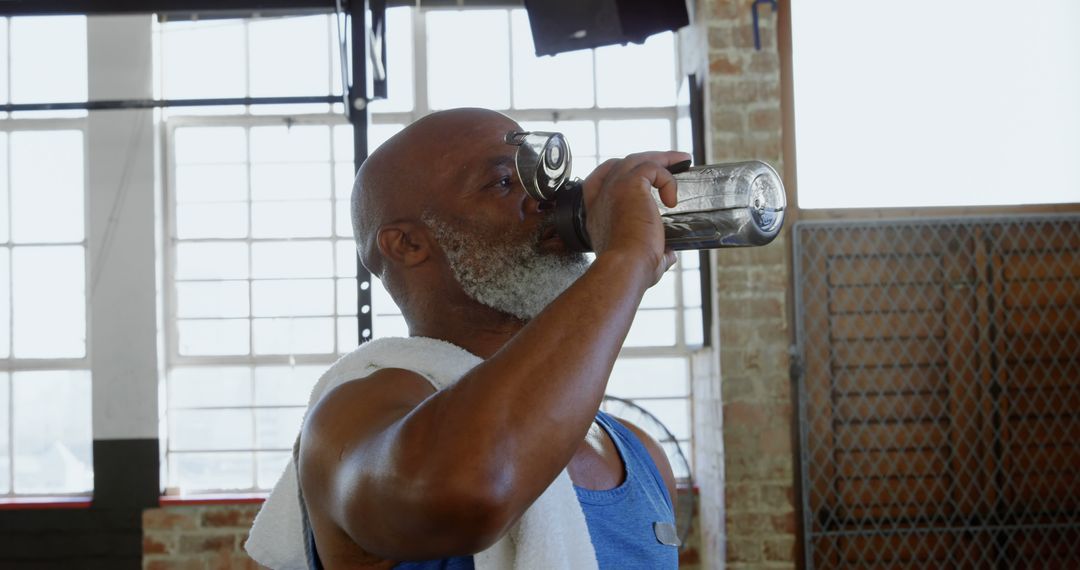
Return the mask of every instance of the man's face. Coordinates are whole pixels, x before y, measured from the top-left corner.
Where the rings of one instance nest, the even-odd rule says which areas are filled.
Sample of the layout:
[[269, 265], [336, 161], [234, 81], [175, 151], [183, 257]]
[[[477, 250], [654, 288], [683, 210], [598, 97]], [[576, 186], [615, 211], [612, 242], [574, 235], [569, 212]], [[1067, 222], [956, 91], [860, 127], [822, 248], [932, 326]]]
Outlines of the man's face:
[[479, 303], [523, 320], [530, 320], [583, 274], [589, 263], [583, 254], [567, 251], [555, 235], [550, 210], [541, 210], [535, 201], [526, 195], [514, 166], [513, 157], [517, 147], [506, 143], [504, 139], [507, 130], [518, 126], [509, 122], [477, 133], [477, 137], [471, 141], [474, 153], [463, 161], [461, 187], [451, 191], [455, 195], [443, 211], [429, 209], [422, 218], [444, 251], [452, 273], [468, 296]]
[[543, 239], [550, 231], [550, 222], [545, 221], [535, 228], [509, 234], [501, 229], [462, 220], [447, 220], [430, 214], [424, 216], [424, 220], [443, 249], [452, 272], [465, 294], [479, 303], [523, 320], [531, 320], [588, 269], [588, 261], [582, 253], [551, 250], [544, 247], [549, 240]]

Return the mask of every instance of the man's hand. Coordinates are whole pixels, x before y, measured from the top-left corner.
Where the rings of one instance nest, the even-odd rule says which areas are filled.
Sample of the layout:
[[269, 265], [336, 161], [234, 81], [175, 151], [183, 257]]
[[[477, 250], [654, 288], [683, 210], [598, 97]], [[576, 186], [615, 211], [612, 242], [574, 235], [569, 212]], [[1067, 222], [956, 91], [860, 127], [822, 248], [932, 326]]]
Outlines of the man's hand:
[[[300, 480], [318, 540], [329, 541], [335, 536], [379, 560], [433, 559], [478, 552], [499, 540], [570, 462], [593, 422], [616, 359], [645, 292], [675, 260], [665, 249], [658, 210], [651, 193], [658, 187], [665, 203], [675, 204], [675, 183], [666, 166], [687, 159], [684, 153], [644, 153], [604, 164], [584, 183], [591, 233], [598, 256], [583, 276], [497, 350], [450, 387], [435, 393], [421, 376], [404, 370], [386, 369], [337, 388], [310, 410], [300, 447]], [[322, 543], [319, 556], [334, 557]], [[346, 554], [340, 565], [357, 563]]]
[[675, 253], [665, 248], [663, 228], [652, 192], [657, 188], [664, 204], [674, 208], [676, 201], [676, 181], [666, 167], [691, 158], [686, 153], [669, 151], [632, 154], [623, 159], [613, 159], [605, 162], [586, 178], [583, 189], [587, 215], [587, 230], [598, 257], [608, 252], [619, 253], [631, 260], [641, 260], [651, 276], [650, 285], [655, 284], [676, 259]]

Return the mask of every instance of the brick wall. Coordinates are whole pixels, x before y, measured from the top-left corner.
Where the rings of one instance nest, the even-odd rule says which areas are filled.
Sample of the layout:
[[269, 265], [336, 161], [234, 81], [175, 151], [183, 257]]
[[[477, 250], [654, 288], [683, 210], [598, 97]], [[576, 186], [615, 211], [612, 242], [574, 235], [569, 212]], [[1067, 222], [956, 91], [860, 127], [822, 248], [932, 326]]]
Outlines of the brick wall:
[[[143, 511], [143, 559], [142, 566], [144, 570], [257, 570], [258, 566], [243, 552], [243, 545], [253, 520], [261, 504], [230, 505], [170, 506]], [[700, 570], [700, 555], [698, 545], [699, 527], [695, 527], [680, 556], [680, 570]]]
[[147, 510], [143, 514], [143, 570], [257, 570], [257, 565], [243, 552], [243, 545], [255, 515], [262, 504], [239, 504], [231, 505], [170, 506]]
[[[694, 383], [696, 456], [702, 506], [702, 567], [740, 569], [793, 568], [795, 555], [794, 466], [792, 444], [793, 403], [789, 377], [789, 333], [787, 289], [789, 275], [786, 232], [768, 247], [713, 252], [714, 316], [719, 336], [718, 349], [719, 388], [714, 377], [705, 376]], [[701, 0], [697, 19], [707, 39], [709, 64], [706, 99], [706, 139], [710, 163], [754, 158], [765, 160], [782, 172], [782, 125], [780, 71], [776, 32], [777, 17], [766, 7], [760, 8], [762, 51], [755, 51], [750, 0]]]

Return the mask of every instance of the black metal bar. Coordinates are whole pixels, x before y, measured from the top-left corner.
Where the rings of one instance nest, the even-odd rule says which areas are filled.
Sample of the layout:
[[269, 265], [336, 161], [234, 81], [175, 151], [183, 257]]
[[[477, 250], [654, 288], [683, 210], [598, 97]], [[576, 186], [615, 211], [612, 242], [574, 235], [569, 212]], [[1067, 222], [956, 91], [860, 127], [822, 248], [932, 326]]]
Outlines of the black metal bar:
[[[353, 127], [354, 141], [354, 172], [358, 170], [368, 155], [368, 149], [367, 72], [366, 68], [367, 48], [365, 33], [366, 25], [366, 2], [356, 1], [351, 3], [348, 10], [351, 23], [351, 87], [348, 94], [347, 114]], [[372, 315], [374, 311], [371, 304], [371, 275], [363, 265], [357, 254], [357, 297], [358, 339], [361, 344], [373, 337]], [[368, 308], [366, 313], [364, 307]]]
[[[705, 123], [704, 86], [696, 74], [690, 74], [687, 79], [689, 83], [689, 113], [691, 125], [692, 153], [695, 164], [701, 165], [707, 163], [705, 137]], [[701, 250], [699, 254], [699, 272], [702, 308], [703, 346], [711, 346], [712, 342], [711, 332], [712, 322], [712, 302], [711, 263], [709, 250]]]
[[0, 0], [0, 15], [40, 15], [85, 14], [89, 15], [135, 13], [172, 13], [215, 12], [223, 10], [248, 13], [285, 10], [318, 10], [331, 13], [335, 6], [335, 0], [229, 0], [225, 2], [217, 0], [9, 0]]
[[[178, 16], [182, 18], [197, 15], [203, 19], [220, 17], [223, 13], [231, 17], [247, 17], [257, 13], [263, 15], [280, 13], [317, 12], [323, 13], [334, 12], [335, 0], [119, 0], [0, 0], [0, 16], [54, 15], [73, 14], [99, 15], [106, 14], [165, 14], [172, 18]], [[518, 7], [523, 6], [523, 0], [423, 0], [424, 7]], [[416, 0], [386, 0], [387, 7], [407, 7], [416, 6]], [[351, 1], [343, 0], [344, 5]]]
[[373, 54], [373, 80], [372, 99], [387, 99], [387, 64], [386, 51], [387, 47], [386, 34], [386, 0], [370, 0], [371, 16], [372, 20], [371, 24], [373, 47], [378, 53]]
[[11, 112], [30, 111], [77, 110], [122, 110], [173, 107], [245, 105], [333, 103], [340, 103], [342, 98], [332, 95], [319, 96], [261, 97], [226, 98], [182, 99], [161, 100], [153, 99], [107, 100], [75, 102], [51, 103], [0, 104], [0, 111]]

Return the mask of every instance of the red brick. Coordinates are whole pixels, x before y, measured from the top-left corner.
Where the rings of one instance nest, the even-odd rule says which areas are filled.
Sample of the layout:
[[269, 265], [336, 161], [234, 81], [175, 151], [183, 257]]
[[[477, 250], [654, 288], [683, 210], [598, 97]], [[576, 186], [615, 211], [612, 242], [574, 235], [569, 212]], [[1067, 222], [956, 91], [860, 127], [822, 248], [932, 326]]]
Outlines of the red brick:
[[780, 131], [782, 127], [782, 120], [779, 108], [768, 108], [751, 111], [749, 115], [749, 122], [751, 131]]
[[779, 58], [777, 54], [773, 52], [763, 51], [759, 52], [755, 51], [750, 57], [750, 61], [747, 69], [754, 74], [771, 75], [775, 75], [779, 73]]
[[[756, 319], [777, 318], [784, 315], [785, 305], [784, 300], [780, 295], [770, 296], [760, 296], [748, 298], [741, 291], [737, 292], [732, 288], [725, 291], [719, 292], [717, 300], [720, 311], [720, 318]], [[743, 331], [748, 335], [754, 331], [751, 330]], [[721, 346], [725, 345], [722, 341]]]
[[737, 75], [742, 74], [743, 70], [742, 62], [740, 58], [731, 56], [726, 54], [720, 54], [714, 53], [709, 56], [710, 63], [709, 68], [710, 74], [723, 75]]
[[230, 533], [228, 534], [191, 534], [180, 536], [180, 553], [191, 554], [224, 551], [231, 552], [236, 550], [237, 538], [235, 534]]
[[[777, 424], [786, 425], [790, 420], [791, 404], [785, 403], [769, 401], [765, 402], [732, 402], [724, 406], [725, 423], [734, 427], [748, 427], [755, 432], [760, 432], [762, 427]], [[740, 442], [752, 447], [758, 447], [756, 442], [749, 441], [747, 442]]]
[[[784, 350], [791, 344], [790, 332], [788, 329], [786, 315], [779, 310], [784, 306], [779, 297], [768, 301], [763, 305], [774, 304], [777, 311], [770, 313], [757, 313], [752, 315], [734, 314], [729, 309], [729, 305], [740, 303], [751, 303], [762, 298], [755, 299], [733, 294], [721, 298], [720, 312], [724, 318], [718, 323], [722, 345], [726, 344], [728, 349], [759, 350], [768, 351], [772, 353]], [[786, 363], [790, 357], [785, 355], [782, 359]], [[783, 400], [789, 400], [785, 393]], [[738, 369], [732, 373], [740, 373]]]
[[770, 528], [771, 522], [768, 515], [756, 513], [736, 513], [728, 512], [725, 516], [726, 529], [729, 536], [744, 536], [760, 534], [767, 532]]
[[700, 564], [701, 559], [697, 548], [688, 548], [683, 549], [679, 554], [678, 560], [679, 568], [682, 569], [686, 569], [691, 565], [695, 565]]
[[752, 426], [764, 424], [768, 419], [768, 410], [766, 406], [760, 404], [748, 402], [733, 402], [725, 405], [723, 410], [724, 422], [727, 426]]
[[710, 116], [710, 122], [709, 129], [714, 133], [718, 131], [741, 134], [746, 132], [745, 122], [747, 116], [741, 111], [729, 109], [720, 109], [714, 108]]
[[142, 516], [144, 530], [192, 530], [197, 528], [196, 511], [190, 508], [177, 508], [162, 508], [145, 510]]
[[173, 535], [157, 535], [146, 533], [143, 537], [143, 555], [156, 554], [173, 554], [176, 550], [176, 537]]
[[201, 522], [203, 527], [211, 528], [228, 527], [250, 529], [258, 509], [246, 507], [209, 507], [202, 513]]
[[723, 389], [724, 399], [731, 403], [739, 401], [762, 401], [768, 398], [768, 393], [765, 386], [759, 377], [752, 375], [732, 374], [723, 376]]
[[759, 540], [753, 539], [748, 539], [730, 538], [730, 534], [727, 544], [727, 560], [730, 562], [759, 562], [763, 559], [762, 552], [762, 546]]
[[779, 511], [785, 511], [794, 508], [793, 495], [793, 487], [790, 485], [784, 485], [766, 484], [761, 487], [762, 507], [770, 510]]
[[[764, 247], [742, 248], [726, 248], [715, 251], [719, 266], [739, 265], [750, 266], [778, 266], [778, 268], [785, 268], [787, 257], [784, 235], [780, 234], [770, 245]], [[786, 269], [778, 269], [783, 274], [787, 273]]]
[[777, 162], [782, 153], [782, 141], [780, 135], [780, 128], [779, 125], [774, 133], [770, 133], [766, 136], [762, 136], [751, 139], [747, 144], [747, 150], [751, 156], [756, 157], [757, 159], [772, 163]]
[[770, 517], [773, 530], [779, 533], [793, 535], [796, 533], [796, 514], [794, 511], [789, 513], [781, 515], [774, 515]]
[[710, 81], [711, 103], [723, 105], [779, 102], [779, 79], [734, 79], [724, 76], [720, 76]]
[[737, 288], [745, 290], [774, 291], [781, 292], [785, 291], [788, 284], [788, 273], [784, 265], [764, 266], [752, 266], [716, 267], [716, 278], [718, 283], [726, 287]]
[[709, 50], [721, 50], [735, 47], [736, 43], [734, 29], [730, 27], [716, 26], [709, 26], [707, 30], [707, 39]]
[[[721, 369], [726, 370], [737, 370], [743, 374], [756, 374], [764, 381], [786, 381], [789, 373], [790, 357], [785, 346], [745, 343], [721, 349]], [[721, 340], [722, 348], [727, 340], [722, 333]]]
[[241, 554], [230, 554], [225, 552], [221, 552], [213, 557], [208, 566], [209, 570], [259, 570], [259, 566], [256, 562], [245, 555]]
[[764, 555], [766, 560], [771, 561], [775, 561], [790, 562], [794, 561], [794, 549], [795, 543], [794, 538], [771, 538], [765, 540], [763, 544]]
[[730, 449], [725, 452], [725, 477], [729, 483], [745, 483], [758, 482], [764, 479], [785, 480], [793, 478], [793, 463], [790, 456], [764, 456], [754, 453], [752, 449], [742, 456], [738, 456]]
[[[761, 6], [759, 10], [759, 28], [760, 44], [762, 52], [773, 52], [777, 50], [776, 36], [772, 22], [772, 13], [767, 7]], [[755, 50], [754, 30], [751, 16], [748, 12], [745, 19], [740, 21], [740, 25], [735, 29], [733, 46], [739, 48], [749, 50]]]
[[727, 484], [725, 487], [725, 507], [729, 513], [752, 510], [758, 506], [761, 500], [760, 491], [760, 486], [756, 484]]
[[206, 563], [200, 558], [181, 558], [179, 559], [156, 559], [144, 561], [143, 570], [207, 570]]
[[743, 9], [744, 3], [734, 0], [714, 0], [704, 2], [705, 12], [705, 17], [714, 20], [728, 20], [737, 18], [744, 13]]
[[787, 425], [782, 427], [770, 427], [762, 431], [760, 436], [761, 448], [762, 452], [768, 454], [789, 454], [792, 452], [791, 441], [790, 417]]

